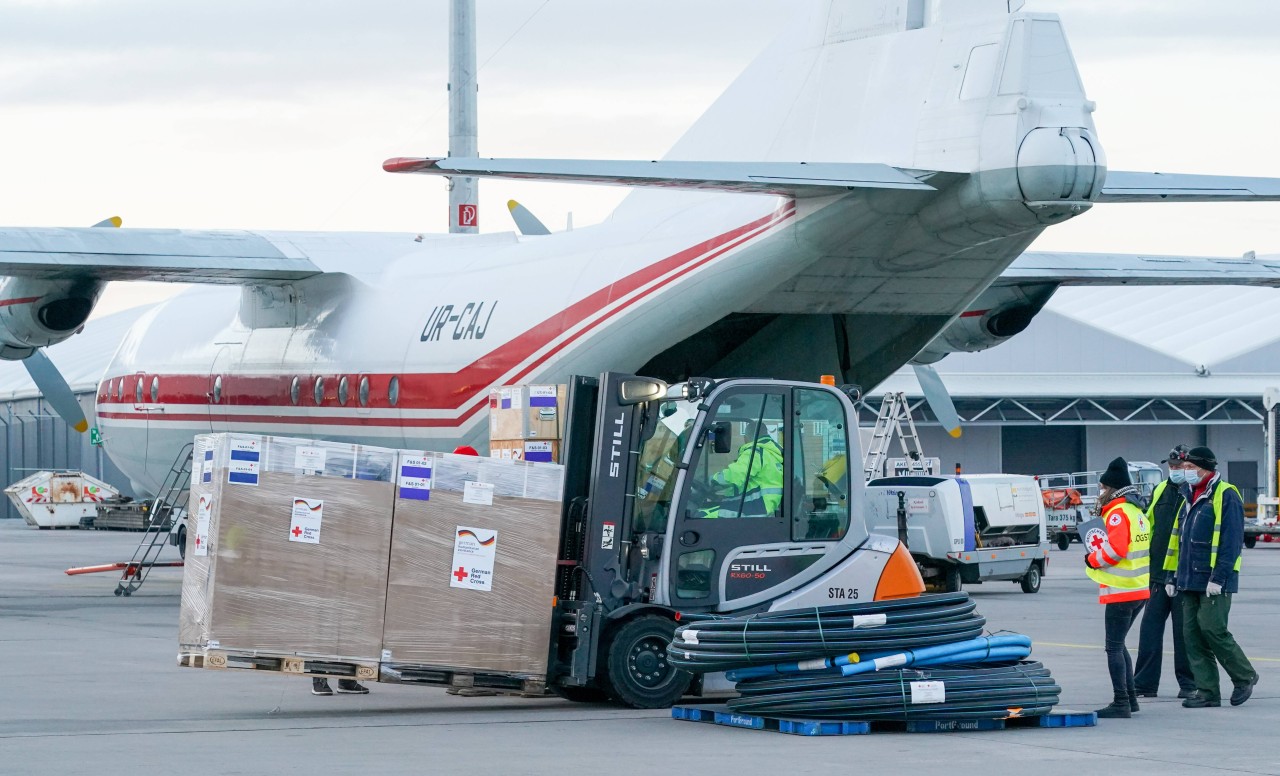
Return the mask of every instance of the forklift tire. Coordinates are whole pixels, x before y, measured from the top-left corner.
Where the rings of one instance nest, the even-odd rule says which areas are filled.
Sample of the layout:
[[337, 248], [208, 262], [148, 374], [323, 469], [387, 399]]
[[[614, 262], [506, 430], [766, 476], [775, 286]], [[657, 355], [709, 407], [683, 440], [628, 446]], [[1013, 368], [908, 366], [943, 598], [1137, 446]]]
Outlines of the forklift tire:
[[667, 657], [667, 650], [674, 635], [676, 624], [670, 619], [657, 615], [646, 615], [623, 622], [607, 634], [601, 652], [605, 660], [605, 676], [612, 698], [620, 704], [637, 709], [670, 707], [683, 696], [692, 679], [692, 675], [671, 665]]
[[959, 566], [951, 565], [946, 568], [945, 575], [944, 590], [949, 593], [962, 592], [963, 583]]
[[1059, 550], [1064, 551], [1068, 550], [1071, 543], [1071, 539], [1069, 535], [1065, 533], [1059, 533], [1056, 539], [1056, 543]]
[[1256, 546], [1258, 539], [1256, 535], [1252, 535], [1246, 534], [1243, 541], [1244, 547], [1248, 549], [1252, 549]]
[[183, 526], [179, 526], [177, 533], [177, 547], [180, 557], [180, 559], [185, 560], [186, 529], [184, 524]]
[[1039, 564], [1033, 562], [1026, 573], [1020, 581], [1022, 592], [1030, 594], [1037, 593], [1040, 589], [1042, 577]]
[[578, 703], [604, 703], [609, 701], [609, 695], [605, 690], [594, 687], [555, 686], [552, 691], [563, 699]]

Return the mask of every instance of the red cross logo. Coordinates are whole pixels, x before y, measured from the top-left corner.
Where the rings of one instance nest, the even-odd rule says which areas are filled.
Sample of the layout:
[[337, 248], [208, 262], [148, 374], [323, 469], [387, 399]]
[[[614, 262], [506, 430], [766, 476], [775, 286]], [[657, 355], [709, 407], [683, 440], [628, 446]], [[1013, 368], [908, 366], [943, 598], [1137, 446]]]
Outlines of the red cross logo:
[[295, 537], [300, 537], [303, 532], [299, 526], [295, 526], [291, 532]]
[[457, 579], [460, 582], [464, 581], [468, 576], [468, 571], [464, 567], [460, 566], [453, 574]]
[[198, 534], [195, 538], [195, 544], [197, 548], [201, 546], [202, 542], [201, 538]]
[[1090, 544], [1093, 549], [1100, 549], [1103, 544], [1103, 540], [1100, 535], [1094, 534], [1090, 539]]

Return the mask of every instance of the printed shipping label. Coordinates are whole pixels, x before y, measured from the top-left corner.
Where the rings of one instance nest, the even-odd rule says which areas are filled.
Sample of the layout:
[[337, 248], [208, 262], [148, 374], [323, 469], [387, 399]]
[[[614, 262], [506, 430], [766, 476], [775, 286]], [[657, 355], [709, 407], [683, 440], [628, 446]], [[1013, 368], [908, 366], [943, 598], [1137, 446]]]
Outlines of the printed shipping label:
[[945, 683], [941, 681], [920, 681], [910, 683], [911, 689], [911, 704], [917, 704], [945, 703]]
[[323, 509], [323, 500], [298, 497], [293, 500], [289, 536], [289, 541], [316, 544], [320, 544], [320, 537]]
[[492, 591], [494, 564], [496, 556], [497, 531], [461, 526], [457, 526], [456, 531], [450, 585], [452, 587], [482, 591]]
[[486, 483], [467, 481], [464, 486], [463, 502], [468, 504], [490, 506], [493, 504], [494, 485], [491, 483]]
[[432, 457], [426, 454], [401, 454], [398, 483], [400, 499], [429, 501], [432, 485]]
[[194, 555], [199, 556], [208, 556], [209, 531], [213, 499], [211, 495], [205, 494], [199, 496], [197, 505], [195, 527], [193, 539], [194, 545]]
[[260, 436], [250, 438], [235, 438], [231, 439], [230, 459], [228, 469], [228, 482], [232, 484], [240, 484], [257, 486], [259, 482], [260, 465], [263, 445]]
[[298, 447], [295, 451], [295, 459], [294, 468], [300, 469], [305, 473], [320, 473], [325, 469], [326, 457], [326, 449], [319, 447]]
[[524, 460], [530, 462], [540, 462], [549, 463], [553, 462], [553, 452], [551, 442], [541, 442], [529, 441], [524, 443]]
[[529, 403], [530, 407], [555, 408], [557, 405], [557, 387], [554, 385], [531, 385], [529, 388]]

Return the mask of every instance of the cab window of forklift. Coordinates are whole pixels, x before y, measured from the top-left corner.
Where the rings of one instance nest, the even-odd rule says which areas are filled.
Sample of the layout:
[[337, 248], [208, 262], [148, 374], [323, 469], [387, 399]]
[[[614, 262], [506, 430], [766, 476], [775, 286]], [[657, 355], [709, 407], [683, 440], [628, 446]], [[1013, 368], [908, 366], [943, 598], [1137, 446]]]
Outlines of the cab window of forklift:
[[655, 415], [648, 419], [638, 461], [633, 517], [635, 529], [642, 532], [663, 532], [666, 528], [679, 465], [683, 458], [697, 411], [697, 403], [682, 400], [658, 403]]
[[843, 407], [838, 398], [827, 392], [808, 389], [795, 389], [794, 396], [796, 422], [792, 429], [793, 438], [791, 452], [793, 484], [792, 496], [793, 540], [839, 540], [845, 535], [850, 521], [848, 437], [847, 421]]
[[[717, 406], [706, 427], [707, 437], [701, 441], [687, 477], [690, 482], [685, 517], [705, 519], [724, 518], [781, 517], [783, 510], [784, 485], [786, 477], [783, 445], [785, 440], [784, 403], [782, 394], [743, 393], [726, 397]], [[727, 452], [716, 452], [715, 435], [727, 436]]]

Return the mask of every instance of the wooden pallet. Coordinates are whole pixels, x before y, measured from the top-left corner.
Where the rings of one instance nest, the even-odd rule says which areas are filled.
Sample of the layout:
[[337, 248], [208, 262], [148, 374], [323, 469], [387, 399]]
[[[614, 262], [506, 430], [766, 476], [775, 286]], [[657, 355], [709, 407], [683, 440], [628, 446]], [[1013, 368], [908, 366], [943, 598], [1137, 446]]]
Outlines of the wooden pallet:
[[541, 696], [546, 694], [546, 677], [517, 674], [487, 673], [471, 671], [455, 668], [403, 663], [381, 663], [378, 681], [385, 683], [411, 684], [446, 687], [456, 690], [455, 694], [464, 695], [514, 694], [524, 696]]
[[709, 723], [729, 727], [770, 731], [803, 736], [825, 736], [862, 735], [879, 732], [900, 732], [917, 733], [1003, 730], [1018, 727], [1059, 728], [1096, 726], [1096, 713], [1056, 710], [1046, 715], [997, 719], [914, 720], [908, 721], [846, 721], [776, 718], [733, 712], [723, 705], [713, 706], [677, 706], [672, 709], [673, 719]]
[[178, 666], [221, 670], [228, 669], [265, 671], [297, 676], [363, 680], [376, 681], [379, 673], [379, 663], [289, 655], [282, 655], [215, 649], [181, 653], [178, 657]]

